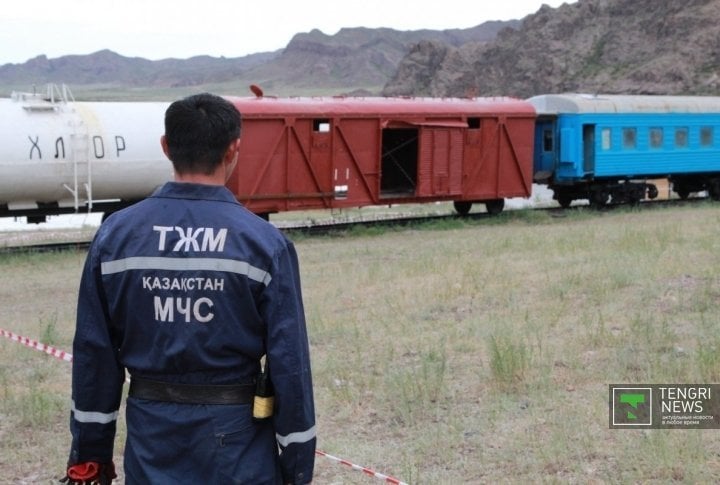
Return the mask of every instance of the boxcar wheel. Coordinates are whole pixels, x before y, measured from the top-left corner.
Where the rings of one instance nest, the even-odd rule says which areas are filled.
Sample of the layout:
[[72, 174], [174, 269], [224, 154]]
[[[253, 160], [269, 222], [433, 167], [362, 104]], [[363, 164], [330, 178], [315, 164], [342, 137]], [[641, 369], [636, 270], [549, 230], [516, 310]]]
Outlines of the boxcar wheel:
[[469, 213], [472, 206], [472, 202], [466, 201], [454, 201], [453, 203], [455, 211], [461, 216], [465, 216]]
[[504, 199], [496, 199], [494, 200], [486, 201], [485, 204], [487, 212], [491, 215], [498, 215], [503, 211], [504, 207]]
[[562, 208], [566, 209], [570, 207], [573, 201], [573, 197], [566, 195], [558, 195], [557, 200], [559, 204]]

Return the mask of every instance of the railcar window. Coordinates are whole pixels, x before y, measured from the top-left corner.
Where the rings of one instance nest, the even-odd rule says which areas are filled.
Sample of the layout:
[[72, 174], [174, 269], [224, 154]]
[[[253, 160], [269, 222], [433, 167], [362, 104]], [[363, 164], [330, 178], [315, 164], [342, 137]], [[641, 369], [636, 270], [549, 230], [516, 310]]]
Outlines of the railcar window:
[[553, 132], [551, 129], [547, 129], [543, 131], [543, 150], [546, 152], [552, 152], [553, 150]]
[[623, 148], [630, 149], [635, 149], [637, 145], [637, 128], [623, 128]]
[[700, 127], [700, 145], [703, 147], [709, 147], [713, 145], [714, 138], [713, 127]]
[[611, 148], [611, 132], [612, 134], [611, 128], [602, 128], [601, 133], [601, 146], [603, 150], [610, 150]]
[[326, 119], [314, 119], [313, 122], [313, 129], [315, 132], [319, 132], [326, 133], [330, 131], [330, 120]]
[[688, 147], [688, 128], [676, 128], [675, 133], [675, 146], [681, 148]]
[[649, 134], [650, 148], [661, 148], [663, 145], [663, 138], [664, 134], [663, 132], [663, 128], [659, 127], [654, 128], [650, 128]]
[[481, 119], [476, 117], [472, 117], [467, 120], [469, 130], [470, 129], [480, 129], [481, 125]]

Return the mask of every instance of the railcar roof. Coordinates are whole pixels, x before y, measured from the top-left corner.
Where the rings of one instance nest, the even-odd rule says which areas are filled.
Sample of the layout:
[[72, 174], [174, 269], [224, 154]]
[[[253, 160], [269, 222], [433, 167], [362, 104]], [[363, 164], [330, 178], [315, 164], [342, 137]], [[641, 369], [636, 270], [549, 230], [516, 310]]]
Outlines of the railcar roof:
[[720, 97], [702, 96], [629, 95], [603, 95], [581, 94], [572, 93], [564, 94], [540, 95], [527, 99], [535, 108], [539, 114], [584, 113], [720, 113]]
[[245, 117], [268, 114], [325, 117], [358, 115], [366, 117], [377, 116], [451, 116], [455, 115], [474, 116], [486, 114], [534, 115], [534, 109], [531, 104], [524, 100], [506, 97], [482, 98], [442, 98], [400, 97], [292, 97], [286, 98], [264, 97], [228, 97], [238, 108]]

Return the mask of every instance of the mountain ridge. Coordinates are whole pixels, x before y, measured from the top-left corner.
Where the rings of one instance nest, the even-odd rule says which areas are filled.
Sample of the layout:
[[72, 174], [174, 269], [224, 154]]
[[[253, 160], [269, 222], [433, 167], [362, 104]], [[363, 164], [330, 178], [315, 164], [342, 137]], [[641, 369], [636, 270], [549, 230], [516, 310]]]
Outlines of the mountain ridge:
[[486, 22], [469, 29], [399, 31], [391, 29], [345, 28], [330, 36], [318, 30], [296, 34], [284, 49], [234, 58], [199, 56], [188, 59], [165, 59], [158, 61], [124, 57], [106, 49], [86, 56], [64, 56], [53, 60], [41, 55], [22, 64], [0, 65], [0, 95], [47, 83], [68, 84], [79, 99], [173, 99], [202, 90], [228, 95], [250, 95], [249, 85], [259, 85], [268, 96], [357, 95], [462, 97], [503, 95], [523, 98], [542, 93], [567, 92], [649, 94], [720, 94], [720, 0], [687, 0], [683, 2], [648, 0], [581, 0], [555, 8], [543, 5], [538, 11], [519, 20]]
[[132, 90], [136, 96], [172, 98], [200, 90], [209, 90], [223, 94], [248, 94], [247, 86], [254, 83], [262, 86], [266, 93], [274, 95], [364, 94], [379, 95], [383, 87], [394, 74], [398, 64], [415, 43], [425, 39], [458, 47], [468, 42], [490, 42], [504, 27], [518, 25], [518, 21], [490, 21], [468, 29], [401, 31], [391, 29], [345, 28], [332, 35], [327, 35], [318, 30], [296, 34], [284, 49], [236, 58], [222, 58], [198, 56], [187, 59], [167, 59], [152, 61], [137, 57], [125, 57], [106, 49], [84, 56], [72, 55], [51, 59], [41, 55], [20, 64], [6, 64], [0, 67], [0, 86], [18, 88], [49, 83], [68, 84], [76, 95], [112, 99], [117, 91]]

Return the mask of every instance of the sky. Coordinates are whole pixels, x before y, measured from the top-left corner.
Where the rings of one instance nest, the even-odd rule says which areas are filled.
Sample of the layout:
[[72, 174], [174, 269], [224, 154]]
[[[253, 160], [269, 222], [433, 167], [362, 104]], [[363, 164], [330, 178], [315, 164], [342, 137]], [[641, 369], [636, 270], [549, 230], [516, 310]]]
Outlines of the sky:
[[519, 19], [535, 12], [544, 4], [554, 7], [577, 0], [350, 0], [266, 0], [250, 2], [238, 0], [36, 0], [27, 2], [12, 0], [3, 3], [0, 13], [0, 64], [21, 63], [42, 54], [50, 58], [74, 54], [83, 55], [106, 49], [128, 57], [140, 57], [152, 60], [168, 58], [184, 59], [198, 55], [234, 57], [280, 49], [286, 46], [295, 34], [318, 29], [329, 36], [337, 33], [341, 28], [364, 27], [373, 28], [386, 27], [404, 31], [426, 29], [436, 30], [473, 27], [486, 21]]

